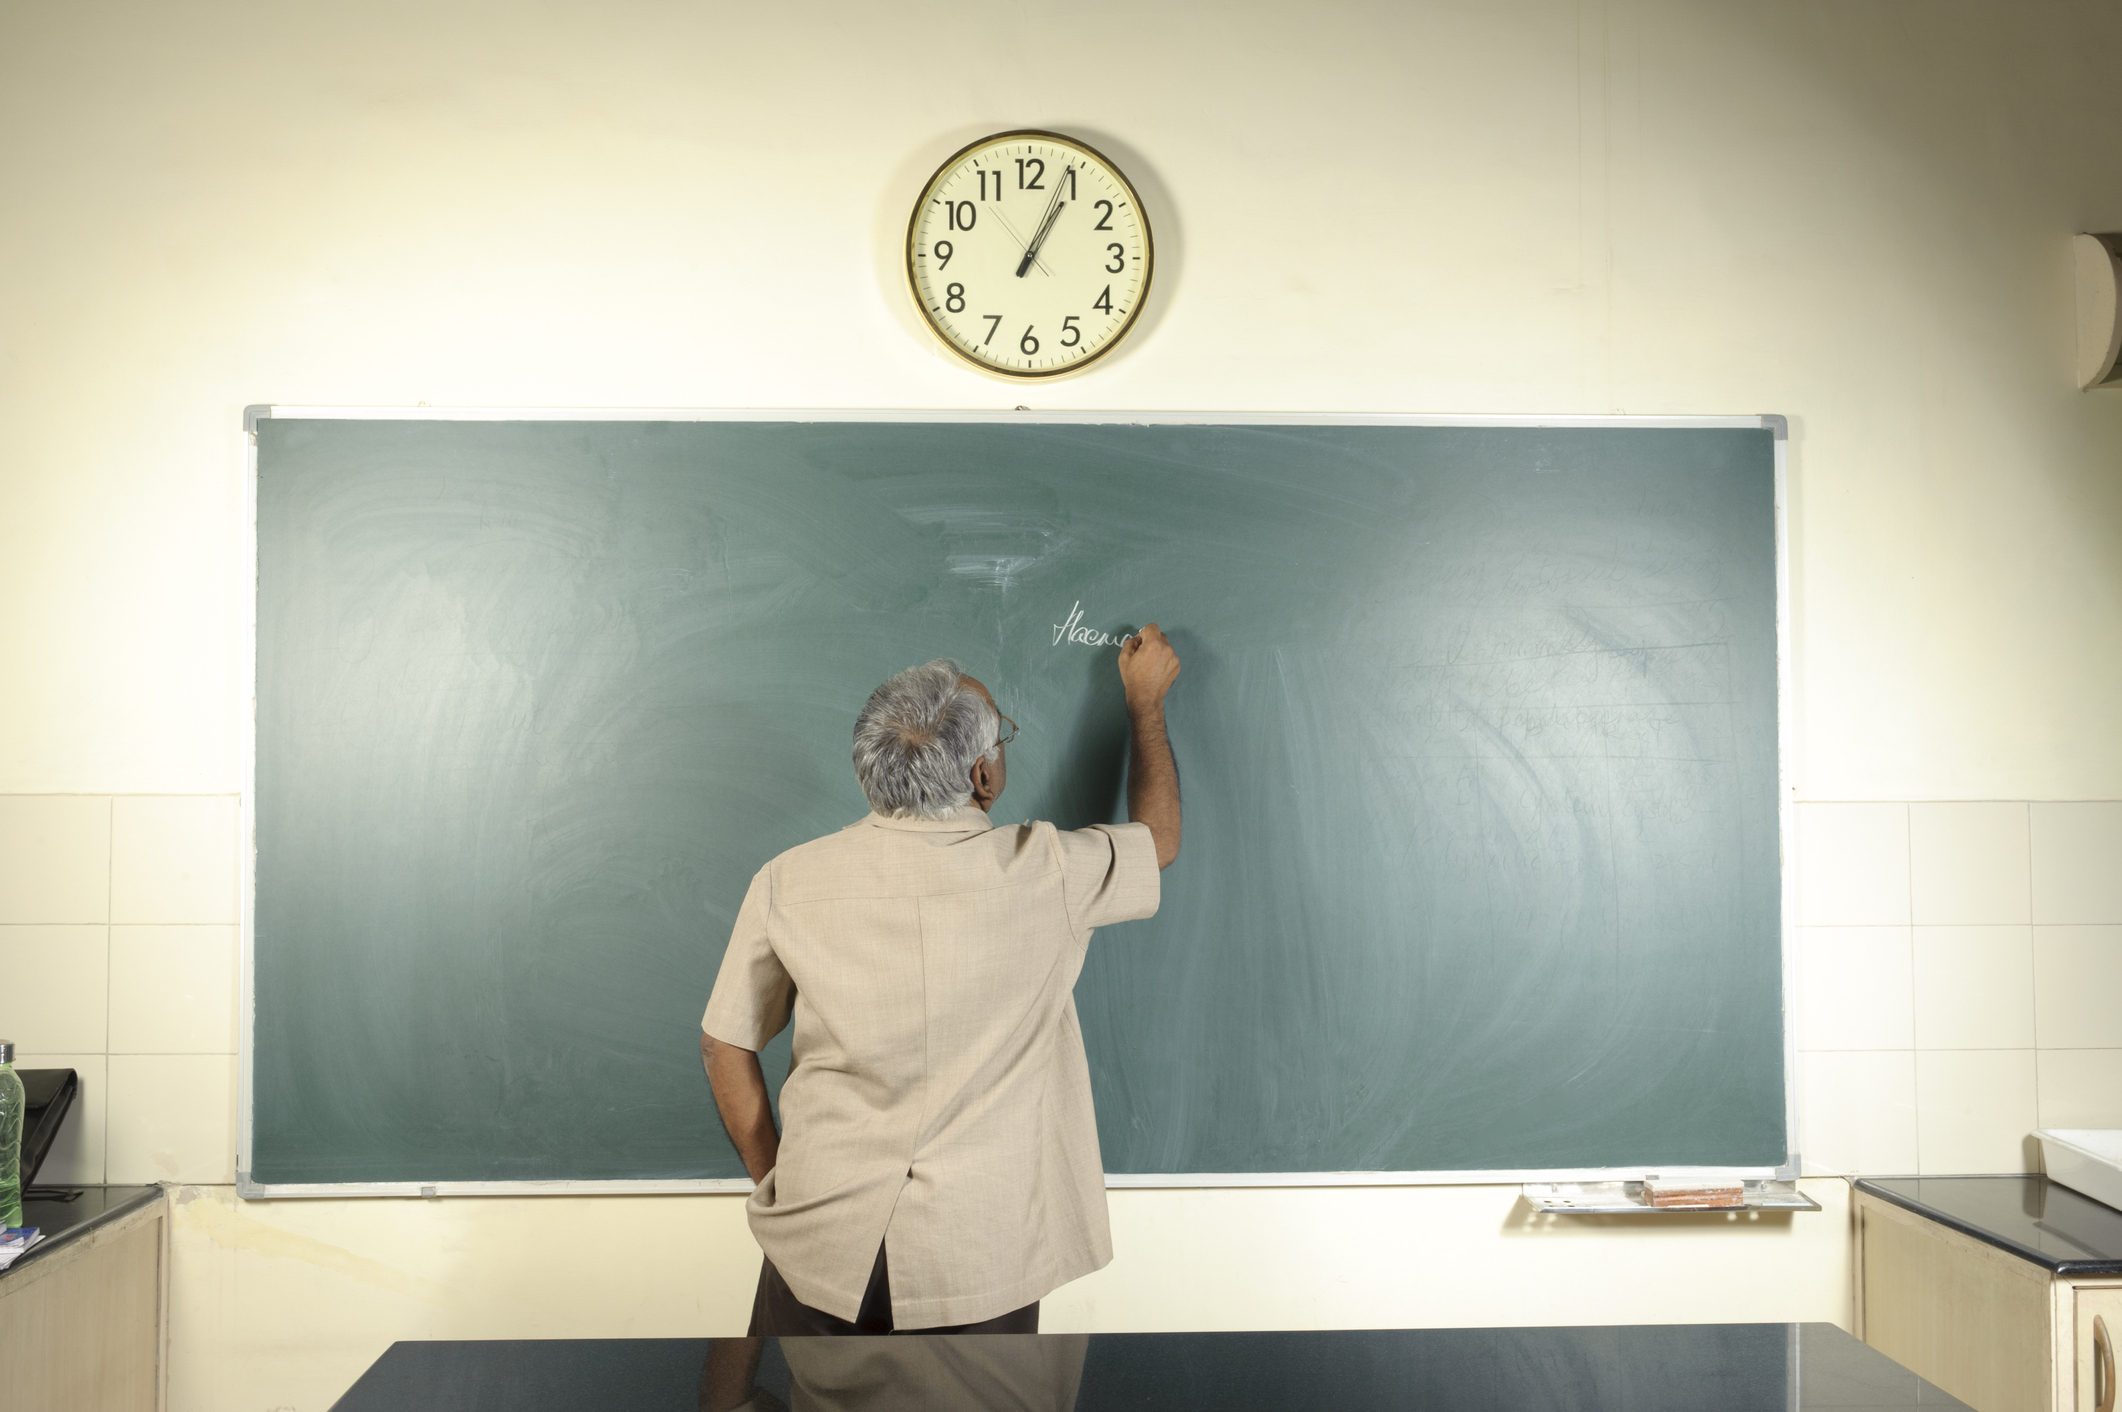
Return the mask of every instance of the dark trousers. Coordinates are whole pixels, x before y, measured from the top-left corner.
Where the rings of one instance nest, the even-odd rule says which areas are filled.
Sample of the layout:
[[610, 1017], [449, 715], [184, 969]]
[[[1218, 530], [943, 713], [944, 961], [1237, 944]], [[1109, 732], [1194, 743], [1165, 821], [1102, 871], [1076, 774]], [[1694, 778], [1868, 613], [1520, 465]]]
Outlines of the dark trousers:
[[850, 1322], [800, 1302], [770, 1260], [763, 1261], [748, 1337], [826, 1336], [907, 1334], [1037, 1334], [1040, 1304], [1036, 1302], [988, 1320], [963, 1325], [902, 1330], [894, 1329], [886, 1257], [881, 1245], [855, 1321]]

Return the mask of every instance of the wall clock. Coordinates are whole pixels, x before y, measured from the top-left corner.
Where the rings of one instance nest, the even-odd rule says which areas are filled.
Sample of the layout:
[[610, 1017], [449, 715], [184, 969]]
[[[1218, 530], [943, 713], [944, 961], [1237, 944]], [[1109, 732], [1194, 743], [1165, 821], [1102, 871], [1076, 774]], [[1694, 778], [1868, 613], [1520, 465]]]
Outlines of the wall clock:
[[1133, 326], [1150, 289], [1154, 258], [1150, 222], [1133, 187], [1111, 161], [1079, 140], [1042, 130], [997, 133], [967, 146], [943, 163], [926, 185], [908, 223], [906, 267], [910, 290], [925, 321], [947, 349], [982, 372], [1015, 379], [1049, 378], [1077, 373], [1117, 347]]

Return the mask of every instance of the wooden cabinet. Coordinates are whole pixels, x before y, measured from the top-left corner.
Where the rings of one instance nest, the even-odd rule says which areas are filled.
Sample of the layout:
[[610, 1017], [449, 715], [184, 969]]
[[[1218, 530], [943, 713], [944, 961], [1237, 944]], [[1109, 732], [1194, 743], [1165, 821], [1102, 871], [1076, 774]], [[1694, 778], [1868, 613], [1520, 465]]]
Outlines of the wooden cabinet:
[[[69, 1232], [67, 1240], [33, 1252], [0, 1276], [0, 1412], [156, 1412], [164, 1403], [164, 1309], [167, 1281], [167, 1200], [157, 1191], [150, 1200], [135, 1199]], [[91, 1196], [100, 1201], [104, 1191], [91, 1188]]]
[[1855, 1331], [1865, 1342], [1981, 1412], [2117, 1412], [2113, 1363], [2122, 1333], [2122, 1276], [2072, 1274], [2019, 1254], [1871, 1194], [1859, 1187], [1853, 1205], [1857, 1241]]
[[2072, 1341], [2075, 1399], [2070, 1405], [2082, 1412], [2116, 1412], [2117, 1336], [2122, 1334], [2122, 1287], [2074, 1287], [2071, 1313], [2074, 1329]]

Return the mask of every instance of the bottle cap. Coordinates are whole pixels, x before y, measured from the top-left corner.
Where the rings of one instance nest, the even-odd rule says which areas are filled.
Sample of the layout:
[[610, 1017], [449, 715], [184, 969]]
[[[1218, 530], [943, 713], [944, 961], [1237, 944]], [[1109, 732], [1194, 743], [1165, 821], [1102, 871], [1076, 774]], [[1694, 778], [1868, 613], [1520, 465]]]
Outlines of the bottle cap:
[[14, 1059], [15, 1046], [12, 1042], [0, 1041], [0, 1064], [11, 1064]]

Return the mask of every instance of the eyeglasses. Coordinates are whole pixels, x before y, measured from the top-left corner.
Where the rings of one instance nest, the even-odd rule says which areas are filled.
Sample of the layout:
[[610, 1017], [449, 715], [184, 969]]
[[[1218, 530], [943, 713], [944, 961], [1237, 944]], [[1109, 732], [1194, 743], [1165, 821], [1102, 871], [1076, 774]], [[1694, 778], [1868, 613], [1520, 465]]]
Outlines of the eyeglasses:
[[1005, 745], [1014, 740], [1019, 732], [1019, 728], [1015, 722], [1005, 715], [1001, 715], [998, 711], [998, 715], [1008, 728], [1007, 733], [1000, 736], [996, 744]]

